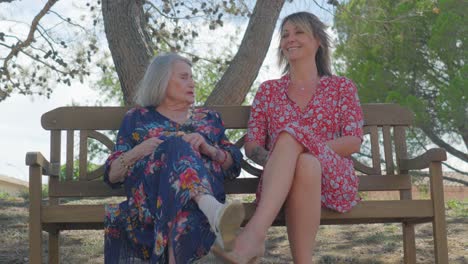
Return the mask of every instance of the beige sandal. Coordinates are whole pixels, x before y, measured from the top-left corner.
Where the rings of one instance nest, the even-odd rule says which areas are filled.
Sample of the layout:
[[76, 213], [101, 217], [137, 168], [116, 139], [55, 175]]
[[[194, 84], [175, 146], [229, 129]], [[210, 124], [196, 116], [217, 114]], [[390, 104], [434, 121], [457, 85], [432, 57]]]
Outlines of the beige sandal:
[[236, 201], [229, 203], [225, 204], [218, 214], [216, 220], [215, 225], [214, 232], [216, 236], [216, 243], [225, 251], [231, 251], [234, 245], [234, 241], [243, 221], [245, 217], [245, 211], [244, 207], [242, 203], [238, 201]]
[[212, 249], [213, 254], [215, 254], [218, 258], [222, 259], [225, 263], [234, 264], [255, 264], [260, 263], [261, 257], [262, 256], [256, 256], [252, 258], [249, 260], [247, 260], [243, 258], [231, 251], [232, 252], [227, 252], [222, 250], [219, 246], [213, 246]]

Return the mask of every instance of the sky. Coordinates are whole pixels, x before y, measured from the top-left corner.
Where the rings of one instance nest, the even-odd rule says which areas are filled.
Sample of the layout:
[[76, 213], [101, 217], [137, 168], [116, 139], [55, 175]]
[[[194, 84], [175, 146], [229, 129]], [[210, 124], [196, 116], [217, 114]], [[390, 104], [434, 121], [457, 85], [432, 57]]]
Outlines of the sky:
[[[15, 94], [5, 100], [0, 102], [0, 175], [14, 177], [23, 180], [28, 180], [28, 168], [25, 164], [25, 156], [28, 151], [39, 151], [47, 158], [49, 155], [49, 141], [50, 133], [41, 128], [40, 119], [42, 114], [55, 108], [61, 106], [69, 105], [73, 103], [79, 103], [84, 105], [92, 103], [98, 96], [97, 92], [89, 89], [87, 85], [76, 82], [70, 87], [62, 85], [57, 87], [49, 100], [45, 97], [33, 97]], [[7, 4], [0, 4], [0, 30], [6, 33], [10, 31], [25, 37], [29, 29], [29, 25], [33, 18], [44, 5], [46, 1], [40, 0], [22, 0]], [[67, 7], [59, 1], [52, 10], [72, 18], [76, 18], [76, 12], [72, 12], [76, 6], [71, 6]], [[5, 52], [0, 45], [0, 57], [6, 57]], [[43, 19], [52, 19], [56, 16], [48, 16]]]
[[[49, 141], [50, 133], [41, 128], [40, 119], [42, 114], [55, 108], [72, 104], [93, 105], [100, 94], [91, 88], [89, 83], [80, 84], [79, 82], [73, 82], [71, 86], [59, 85], [54, 91], [50, 99], [43, 97], [28, 97], [21, 95], [14, 95], [4, 101], [0, 102], [0, 174], [28, 181], [28, 168], [25, 164], [25, 157], [27, 151], [40, 151], [47, 159], [49, 155]], [[29, 24], [40, 8], [44, 5], [45, 1], [41, 0], [18, 0], [10, 4], [0, 4], [0, 28], [2, 28], [2, 20], [6, 19], [25, 22]], [[276, 50], [278, 37], [276, 32], [262, 68], [256, 81], [261, 82], [265, 80], [280, 77], [280, 71], [276, 65]], [[310, 1], [295, 1], [291, 3], [286, 3], [280, 15], [280, 19], [293, 12], [306, 10], [315, 13], [327, 24], [331, 25], [331, 14], [317, 7]], [[75, 17], [80, 13], [75, 11], [81, 6], [69, 5], [70, 1], [59, 1], [53, 9], [66, 17]], [[217, 42], [221, 37], [210, 32], [209, 34], [199, 34], [205, 36], [196, 44], [201, 53], [207, 47], [219, 46]], [[223, 30], [231, 31], [235, 28], [234, 24], [225, 23]], [[27, 26], [13, 28], [16, 32], [21, 31], [26, 32]], [[0, 57], [4, 56], [0, 46]], [[242, 26], [245, 30], [246, 23]], [[320, 3], [327, 1], [316, 1]]]

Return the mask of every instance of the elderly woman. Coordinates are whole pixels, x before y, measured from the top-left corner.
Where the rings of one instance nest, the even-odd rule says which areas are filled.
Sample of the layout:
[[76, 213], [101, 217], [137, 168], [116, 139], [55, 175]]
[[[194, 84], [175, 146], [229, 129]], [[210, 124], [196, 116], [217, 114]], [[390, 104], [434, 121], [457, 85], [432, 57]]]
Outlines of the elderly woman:
[[256, 259], [263, 254], [263, 245], [268, 229], [284, 204], [288, 237], [294, 263], [311, 263], [316, 234], [319, 226], [321, 206], [341, 213], [351, 210], [358, 202], [358, 179], [354, 172], [351, 154], [359, 151], [362, 139], [363, 118], [356, 87], [350, 79], [330, 74], [329, 42], [324, 25], [313, 13], [299, 12], [287, 16], [282, 22], [280, 30], [279, 60], [284, 70], [285, 75], [279, 79], [266, 81], [260, 87], [253, 102], [245, 147], [246, 153], [251, 159], [264, 166], [261, 184], [258, 190], [256, 211], [244, 229], [236, 239], [233, 251], [229, 254], [231, 262], [246, 263]]
[[105, 263], [132, 262], [139, 259], [152, 263], [190, 263], [207, 254], [217, 238], [220, 247], [233, 242], [235, 232], [239, 227], [244, 217], [244, 210], [240, 202], [225, 204], [224, 180], [236, 178], [240, 173], [240, 162], [242, 155], [239, 150], [226, 139], [223, 123], [218, 113], [207, 109], [193, 109], [195, 86], [192, 74], [190, 61], [176, 54], [166, 54], [155, 57], [150, 64], [138, 89], [135, 100], [139, 106], [127, 111], [119, 130], [114, 151], [107, 160], [104, 180], [113, 188], [124, 184], [127, 199], [118, 205], [108, 205], [106, 209], [105, 230]]

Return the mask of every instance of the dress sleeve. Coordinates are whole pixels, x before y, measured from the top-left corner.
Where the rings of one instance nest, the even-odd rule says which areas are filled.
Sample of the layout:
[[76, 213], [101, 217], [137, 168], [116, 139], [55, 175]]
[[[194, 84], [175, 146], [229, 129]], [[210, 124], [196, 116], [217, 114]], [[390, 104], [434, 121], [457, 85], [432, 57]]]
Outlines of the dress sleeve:
[[248, 123], [248, 128], [247, 133], [246, 142], [254, 142], [262, 146], [266, 147], [267, 129], [267, 115], [268, 97], [266, 93], [266, 84], [262, 83], [259, 88], [256, 94], [252, 104], [250, 115]]
[[217, 143], [218, 147], [226, 151], [231, 155], [233, 162], [231, 166], [227, 170], [223, 170], [224, 178], [227, 179], [233, 179], [237, 178], [240, 174], [241, 170], [241, 161], [243, 156], [239, 148], [229, 141], [225, 133], [224, 123], [219, 114], [220, 113], [214, 112], [214, 116], [215, 120], [214, 125], [215, 127], [216, 125], [220, 132], [219, 133], [218, 141]]
[[355, 84], [349, 79], [343, 78], [342, 82], [340, 82], [340, 88], [341, 90], [339, 103], [340, 129], [341, 136], [355, 136], [363, 140], [363, 116], [357, 91]]
[[119, 188], [123, 182], [111, 183], [109, 180], [109, 175], [110, 167], [111, 163], [119, 157], [123, 153], [133, 148], [135, 144], [132, 138], [132, 133], [134, 130], [135, 119], [135, 115], [133, 115], [134, 111], [130, 110], [124, 117], [117, 135], [116, 143], [114, 147], [114, 151], [111, 154], [107, 159], [105, 163], [104, 182], [108, 184], [112, 189]]

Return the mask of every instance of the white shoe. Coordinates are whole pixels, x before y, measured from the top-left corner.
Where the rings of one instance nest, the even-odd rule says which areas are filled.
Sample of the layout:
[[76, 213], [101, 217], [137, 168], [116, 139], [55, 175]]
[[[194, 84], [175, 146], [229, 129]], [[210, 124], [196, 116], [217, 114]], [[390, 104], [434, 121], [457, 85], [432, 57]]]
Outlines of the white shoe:
[[245, 217], [245, 211], [244, 207], [242, 203], [238, 201], [233, 202], [224, 204], [218, 211], [216, 216], [214, 232], [216, 236], [216, 242], [223, 250], [227, 251], [231, 251], [233, 248], [233, 243]]

